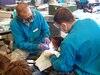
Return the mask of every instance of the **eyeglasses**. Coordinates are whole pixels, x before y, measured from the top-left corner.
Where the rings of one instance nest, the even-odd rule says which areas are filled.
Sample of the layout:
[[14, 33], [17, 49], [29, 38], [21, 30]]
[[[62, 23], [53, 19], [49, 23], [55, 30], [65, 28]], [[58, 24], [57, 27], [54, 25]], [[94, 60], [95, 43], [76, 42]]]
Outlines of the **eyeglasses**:
[[25, 19], [25, 22], [32, 22], [34, 18], [33, 14], [32, 16], [29, 17]]
[[[66, 28], [64, 29], [61, 26], [60, 24], [54, 23], [53, 25], [58, 29], [64, 32], [64, 33], [67, 33], [68, 32], [68, 30], [65, 30]], [[67, 27], [68, 28], [68, 27]]]
[[57, 29], [61, 29], [59, 24], [55, 23], [53, 24]]

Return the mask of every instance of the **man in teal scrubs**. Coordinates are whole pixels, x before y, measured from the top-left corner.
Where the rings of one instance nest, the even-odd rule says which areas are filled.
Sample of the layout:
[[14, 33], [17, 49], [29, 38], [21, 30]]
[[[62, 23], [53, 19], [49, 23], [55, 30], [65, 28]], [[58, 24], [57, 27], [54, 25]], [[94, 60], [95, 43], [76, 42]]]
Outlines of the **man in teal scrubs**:
[[82, 11], [85, 12], [86, 8], [87, 8], [88, 0], [79, 0], [80, 5], [79, 8], [84, 10]]
[[47, 56], [50, 57], [51, 62], [53, 67], [56, 71], [58, 71], [66, 73], [72, 71], [73, 71], [80, 75], [100, 75], [100, 26], [98, 26], [98, 25], [95, 21], [88, 18], [86, 19], [80, 20], [76, 20], [70, 11], [64, 8], [60, 9], [56, 12], [56, 13], [54, 17], [54, 21], [56, 26], [57, 27], [66, 33], [67, 33], [69, 34], [65, 37], [60, 46], [60, 53], [61, 53], [59, 57], [56, 57], [56, 55], [50, 53], [49, 52]]
[[64, 3], [65, 0], [58, 0], [58, 3]]
[[88, 2], [88, 0], [78, 0], [81, 2], [79, 3]]
[[12, 32], [15, 43], [15, 49], [21, 49], [19, 50], [29, 54], [31, 53], [32, 54], [36, 54], [41, 51], [44, 50], [50, 49], [49, 48], [49, 42], [50, 42], [49, 38], [50, 34], [49, 27], [43, 16], [40, 14], [41, 13], [35, 10], [31, 10], [27, 4], [25, 3], [21, 3], [17, 5], [16, 8], [17, 15], [13, 18], [10, 24], [11, 32]]

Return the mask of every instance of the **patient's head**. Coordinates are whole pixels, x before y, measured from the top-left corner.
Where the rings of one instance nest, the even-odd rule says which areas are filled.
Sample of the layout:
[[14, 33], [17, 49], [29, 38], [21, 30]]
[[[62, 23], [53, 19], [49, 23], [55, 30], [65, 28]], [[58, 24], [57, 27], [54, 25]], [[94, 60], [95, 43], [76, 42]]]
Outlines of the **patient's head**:
[[32, 75], [32, 71], [30, 67], [29, 66], [26, 61], [24, 61], [20, 60], [20, 61], [11, 62], [8, 66], [8, 67], [5, 72], [4, 75]]
[[4, 55], [0, 54], [0, 74], [2, 74], [3, 73], [10, 62], [10, 60], [6, 57]]
[[63, 41], [63, 37], [59, 36], [55, 36], [53, 37], [52, 37], [51, 41], [55, 49], [58, 50], [58, 48], [59, 48], [62, 41]]

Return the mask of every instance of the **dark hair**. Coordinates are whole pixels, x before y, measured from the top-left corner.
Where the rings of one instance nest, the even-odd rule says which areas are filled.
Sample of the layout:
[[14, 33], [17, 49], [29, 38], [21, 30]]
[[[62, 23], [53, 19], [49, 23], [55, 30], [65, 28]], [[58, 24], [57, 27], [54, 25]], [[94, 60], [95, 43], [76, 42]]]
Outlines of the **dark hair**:
[[74, 16], [73, 15], [68, 9], [64, 8], [61, 8], [55, 13], [54, 18], [54, 22], [59, 23], [57, 24], [61, 24], [63, 22], [72, 22], [74, 20]]
[[60, 36], [53, 36], [55, 37], [51, 37], [53, 38], [51, 39], [54, 46], [54, 47], [58, 48], [56, 47], [60, 47], [60, 45], [64, 38]]
[[32, 71], [30, 67], [29, 66], [26, 61], [24, 61], [20, 60], [20, 61], [11, 62], [8, 66], [4, 74], [5, 75], [32, 75]]
[[10, 62], [10, 59], [9, 59], [5, 56], [1, 54], [0, 55], [0, 73], [2, 74], [3, 73]]

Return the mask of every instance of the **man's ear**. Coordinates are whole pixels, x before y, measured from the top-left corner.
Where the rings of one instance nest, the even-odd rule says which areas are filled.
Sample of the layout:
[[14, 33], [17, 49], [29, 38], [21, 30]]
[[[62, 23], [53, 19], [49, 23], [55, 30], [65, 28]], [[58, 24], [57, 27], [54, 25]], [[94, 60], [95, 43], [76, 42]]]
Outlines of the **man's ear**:
[[67, 27], [66, 23], [63, 22], [61, 25], [62, 28], [66, 28]]
[[58, 51], [60, 51], [60, 47], [58, 47]]

